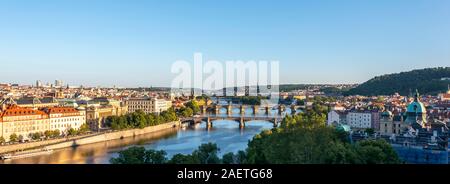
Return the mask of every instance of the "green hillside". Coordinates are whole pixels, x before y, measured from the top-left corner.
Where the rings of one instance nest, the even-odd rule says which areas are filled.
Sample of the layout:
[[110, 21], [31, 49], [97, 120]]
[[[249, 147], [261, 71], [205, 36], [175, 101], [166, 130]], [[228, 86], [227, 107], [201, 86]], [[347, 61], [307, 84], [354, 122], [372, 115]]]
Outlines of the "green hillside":
[[417, 88], [421, 94], [436, 94], [440, 92], [446, 91], [448, 86], [450, 83], [450, 67], [439, 67], [437, 68], [431, 68], [416, 70], [411, 71], [385, 75], [376, 77], [352, 89], [345, 93], [345, 95], [363, 95], [367, 96], [384, 95], [391, 95], [397, 92], [403, 95], [409, 95], [411, 91], [415, 91]]

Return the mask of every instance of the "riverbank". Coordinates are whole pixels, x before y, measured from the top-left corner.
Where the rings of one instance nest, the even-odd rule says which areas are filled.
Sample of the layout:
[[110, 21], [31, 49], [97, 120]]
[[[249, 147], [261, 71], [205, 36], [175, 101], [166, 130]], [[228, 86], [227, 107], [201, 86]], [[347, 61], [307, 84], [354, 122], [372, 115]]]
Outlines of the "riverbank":
[[154, 126], [143, 128], [145, 129], [136, 129], [120, 131], [112, 132], [91, 134], [78, 137], [65, 138], [50, 140], [28, 143], [12, 145], [0, 146], [0, 154], [9, 153], [14, 152], [19, 150], [36, 149], [47, 148], [52, 150], [70, 147], [73, 147], [90, 144], [124, 138], [147, 134], [169, 129], [177, 128], [181, 125], [179, 121], [174, 121], [176, 122], [172, 122]]

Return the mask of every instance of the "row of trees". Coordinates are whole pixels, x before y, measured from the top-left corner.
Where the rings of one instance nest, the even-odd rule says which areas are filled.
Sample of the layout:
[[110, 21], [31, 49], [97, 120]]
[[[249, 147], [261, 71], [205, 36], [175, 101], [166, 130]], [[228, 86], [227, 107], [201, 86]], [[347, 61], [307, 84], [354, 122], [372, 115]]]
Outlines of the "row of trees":
[[[50, 139], [57, 138], [61, 136], [62, 135], [60, 131], [58, 130], [47, 130], [44, 132], [39, 132], [31, 133], [27, 136], [32, 139], [30, 140], [35, 140]], [[85, 124], [78, 129], [79, 130], [72, 129], [74, 128], [69, 129], [67, 135], [72, 136], [83, 134], [89, 131], [89, 127]], [[9, 136], [10, 142], [17, 142], [25, 140], [23, 139], [25, 138], [21, 135], [18, 135], [14, 133]], [[5, 137], [0, 137], [0, 144], [2, 144], [6, 142], [4, 138]]]
[[221, 159], [218, 155], [220, 150], [217, 145], [212, 143], [202, 144], [198, 149], [187, 155], [179, 154], [174, 155], [171, 159], [167, 159], [167, 153], [164, 151], [147, 150], [142, 147], [132, 147], [126, 150], [119, 152], [119, 157], [110, 159], [110, 163], [115, 164], [222, 164], [234, 164], [243, 163], [243, 160], [245, 160], [245, 152], [241, 151], [237, 154], [231, 153], [225, 154]]
[[106, 122], [107, 126], [111, 127], [114, 130], [121, 130], [139, 128], [141, 129], [149, 126], [153, 126], [169, 122], [175, 121], [179, 120], [173, 108], [170, 108], [169, 110], [161, 112], [160, 114], [147, 114], [142, 111], [139, 111], [120, 116], [112, 116], [107, 118]]

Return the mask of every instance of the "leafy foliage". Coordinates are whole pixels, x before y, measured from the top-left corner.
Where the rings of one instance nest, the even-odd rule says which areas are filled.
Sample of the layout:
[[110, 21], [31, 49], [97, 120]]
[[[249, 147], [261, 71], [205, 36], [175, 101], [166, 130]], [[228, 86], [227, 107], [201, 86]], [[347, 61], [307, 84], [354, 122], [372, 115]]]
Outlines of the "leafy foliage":
[[111, 127], [114, 130], [120, 130], [137, 128], [141, 128], [141, 129], [149, 126], [153, 126], [169, 122], [175, 121], [179, 120], [178, 119], [175, 112], [172, 108], [167, 111], [162, 112], [158, 115], [159, 114], [145, 114], [144, 112], [140, 111], [120, 116], [114, 116], [108, 117], [106, 121], [107, 126]]
[[441, 80], [442, 78], [446, 78], [450, 77], [450, 67], [439, 67], [437, 68], [431, 68], [416, 70], [394, 74], [390, 74], [376, 77], [350, 90], [343, 94], [348, 95], [363, 95], [367, 96], [386, 95], [391, 95], [397, 92], [402, 95], [409, 95], [412, 90], [418, 89], [421, 93], [428, 94], [436, 94], [445, 91], [450, 83], [450, 80]]

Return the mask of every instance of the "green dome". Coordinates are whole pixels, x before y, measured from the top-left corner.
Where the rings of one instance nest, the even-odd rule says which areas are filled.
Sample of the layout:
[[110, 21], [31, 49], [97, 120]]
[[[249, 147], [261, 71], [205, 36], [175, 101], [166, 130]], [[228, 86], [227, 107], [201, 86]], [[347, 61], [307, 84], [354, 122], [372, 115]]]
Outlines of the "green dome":
[[412, 103], [408, 105], [407, 110], [408, 113], [426, 113], [426, 109], [424, 105], [422, 104], [424, 103], [414, 101], [413, 103], [412, 101]]
[[408, 105], [407, 109], [407, 113], [426, 113], [426, 109], [423, 103], [421, 102], [420, 102], [419, 98], [419, 94], [416, 90], [416, 94], [414, 100], [411, 104]]

